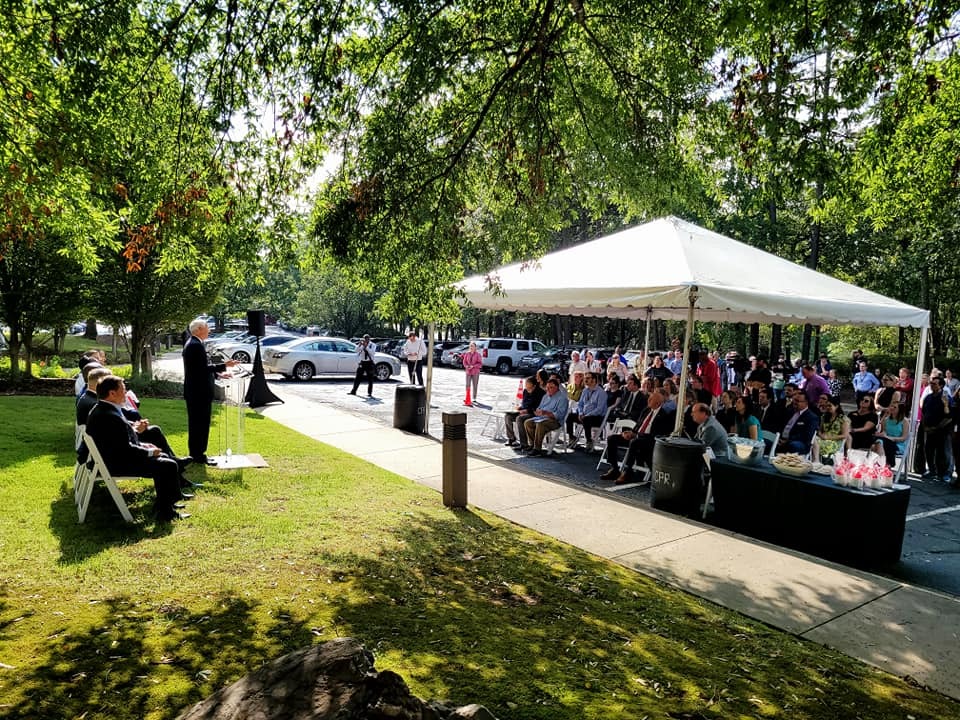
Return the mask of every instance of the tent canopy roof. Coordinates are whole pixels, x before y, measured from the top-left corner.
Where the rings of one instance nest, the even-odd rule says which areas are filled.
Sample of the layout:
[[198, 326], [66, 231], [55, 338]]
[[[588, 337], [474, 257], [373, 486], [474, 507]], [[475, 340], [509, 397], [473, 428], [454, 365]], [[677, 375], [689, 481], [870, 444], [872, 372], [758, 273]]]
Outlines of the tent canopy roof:
[[923, 327], [929, 325], [929, 312], [863, 289], [671, 216], [635, 226], [598, 239], [545, 255], [540, 260], [503, 266], [485, 275], [474, 275], [458, 283], [467, 303], [482, 309], [642, 319], [650, 309], [652, 318], [686, 320], [691, 291], [696, 293], [696, 318], [702, 321], [833, 324]]

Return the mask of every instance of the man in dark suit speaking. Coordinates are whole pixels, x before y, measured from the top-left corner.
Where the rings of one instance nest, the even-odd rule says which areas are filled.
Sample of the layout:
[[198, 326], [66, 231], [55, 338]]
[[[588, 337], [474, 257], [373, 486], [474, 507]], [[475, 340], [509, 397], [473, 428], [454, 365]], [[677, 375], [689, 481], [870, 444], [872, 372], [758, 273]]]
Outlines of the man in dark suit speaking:
[[182, 353], [184, 369], [184, 396], [186, 401], [188, 420], [188, 451], [194, 462], [214, 464], [206, 457], [211, 418], [215, 374], [224, 371], [228, 367], [237, 365], [237, 361], [229, 360], [224, 363], [210, 363], [203, 342], [209, 335], [209, 329], [205, 321], [197, 319], [191, 322], [189, 327], [190, 337], [184, 345]]

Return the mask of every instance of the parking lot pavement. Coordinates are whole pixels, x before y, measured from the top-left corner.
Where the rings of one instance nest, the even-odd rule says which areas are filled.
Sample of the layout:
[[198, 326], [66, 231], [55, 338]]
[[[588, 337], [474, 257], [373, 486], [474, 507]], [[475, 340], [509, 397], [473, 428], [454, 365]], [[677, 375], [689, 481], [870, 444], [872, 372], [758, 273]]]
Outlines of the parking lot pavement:
[[[482, 458], [499, 461], [522, 471], [589, 490], [624, 502], [649, 505], [649, 487], [627, 486], [621, 488], [598, 478], [605, 468], [595, 469], [600, 455], [570, 450], [554, 457], [529, 458], [519, 455], [503, 444], [504, 438], [491, 438], [496, 422], [487, 415], [492, 406], [515, 401], [520, 376], [482, 373], [479, 383], [478, 403], [471, 407], [464, 407], [464, 375], [462, 370], [435, 367], [428, 434], [436, 439], [442, 438], [442, 412], [465, 412], [467, 416], [467, 438], [469, 452]], [[960, 596], [960, 492], [942, 483], [911, 479], [911, 495], [901, 561], [892, 567], [873, 571], [916, 585]], [[268, 376], [269, 384], [281, 394], [292, 393], [313, 402], [324, 403], [389, 426], [393, 425], [395, 388], [407, 381], [404, 368], [404, 376], [374, 385], [374, 399], [346, 394], [352, 387], [352, 378], [319, 378], [306, 382], [285, 380], [277, 376]], [[158, 363], [167, 377], [175, 377], [182, 364], [177, 352]]]

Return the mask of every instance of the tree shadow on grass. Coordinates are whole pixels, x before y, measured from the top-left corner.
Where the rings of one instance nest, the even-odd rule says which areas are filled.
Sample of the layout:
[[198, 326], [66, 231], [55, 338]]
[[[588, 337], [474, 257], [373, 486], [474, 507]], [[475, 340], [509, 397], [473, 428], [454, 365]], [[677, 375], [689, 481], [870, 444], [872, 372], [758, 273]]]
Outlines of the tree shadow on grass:
[[133, 518], [132, 524], [125, 522], [105, 486], [100, 482], [94, 486], [84, 523], [80, 524], [72, 487], [65, 485], [61, 486], [61, 494], [51, 502], [48, 527], [61, 545], [59, 563], [65, 565], [77, 564], [112, 547], [122, 546], [167, 535], [172, 532], [172, 524], [155, 523], [153, 516], [153, 507], [155, 496], [151, 481], [142, 479], [138, 484], [120, 483], [121, 492]]
[[[3, 717], [27, 720], [70, 718], [156, 717], [171, 718], [226, 684], [295, 647], [301, 647], [316, 639], [314, 633], [283, 607], [272, 608], [268, 621], [257, 618], [264, 613], [259, 604], [229, 594], [218, 597], [202, 609], [190, 611], [173, 603], [145, 608], [132, 597], [116, 597], [99, 604], [92, 612], [88, 628], [80, 632], [66, 632], [54, 628], [44, 656], [15, 672], [19, 701], [5, 708]], [[157, 625], [170, 627], [159, 635]]]
[[902, 717], [908, 708], [916, 717], [934, 717], [957, 712], [958, 704], [831, 651], [597, 559], [581, 551], [508, 524], [489, 525], [474, 513], [460, 512], [439, 523], [435, 516], [412, 516], [394, 530], [398, 545], [374, 558], [343, 554], [322, 558], [339, 582], [351, 583], [353, 592], [337, 595], [339, 620], [348, 633], [362, 639], [375, 654], [400, 664], [399, 673], [426, 690], [423, 695], [449, 699], [454, 703], [481, 702], [503, 717], [543, 718], [622, 717], [718, 717], [767, 715], [814, 718], [863, 717]]

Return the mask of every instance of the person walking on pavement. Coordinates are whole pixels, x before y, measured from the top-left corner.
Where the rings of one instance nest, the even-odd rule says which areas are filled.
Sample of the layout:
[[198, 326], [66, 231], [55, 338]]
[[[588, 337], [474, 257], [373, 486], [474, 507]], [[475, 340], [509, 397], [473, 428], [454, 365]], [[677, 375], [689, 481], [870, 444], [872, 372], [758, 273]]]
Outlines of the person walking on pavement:
[[474, 403], [477, 399], [478, 385], [479, 378], [482, 368], [482, 357], [478, 350], [475, 342], [470, 342], [468, 349], [461, 357], [461, 361], [465, 372], [465, 381], [466, 389], [469, 393], [472, 383], [472, 399]]
[[359, 386], [366, 375], [368, 385], [368, 398], [373, 398], [373, 384], [375, 376], [375, 372], [374, 355], [376, 351], [376, 345], [371, 340], [369, 334], [365, 334], [362, 340], [357, 346], [356, 354], [359, 360], [353, 387], [349, 394], [356, 395]]
[[229, 367], [235, 366], [239, 363], [233, 359], [222, 363], [210, 363], [203, 342], [209, 335], [209, 327], [205, 321], [197, 319], [189, 324], [190, 337], [183, 346], [182, 355], [184, 370], [184, 397], [186, 402], [188, 419], [188, 452], [194, 462], [214, 464], [206, 455], [211, 421], [215, 374], [223, 372]]
[[423, 340], [417, 336], [416, 332], [411, 331], [402, 349], [402, 353], [406, 359], [410, 383], [414, 384], [414, 376], [416, 376], [417, 385], [423, 386], [422, 368], [423, 360], [426, 356], [427, 352], [426, 346]]

